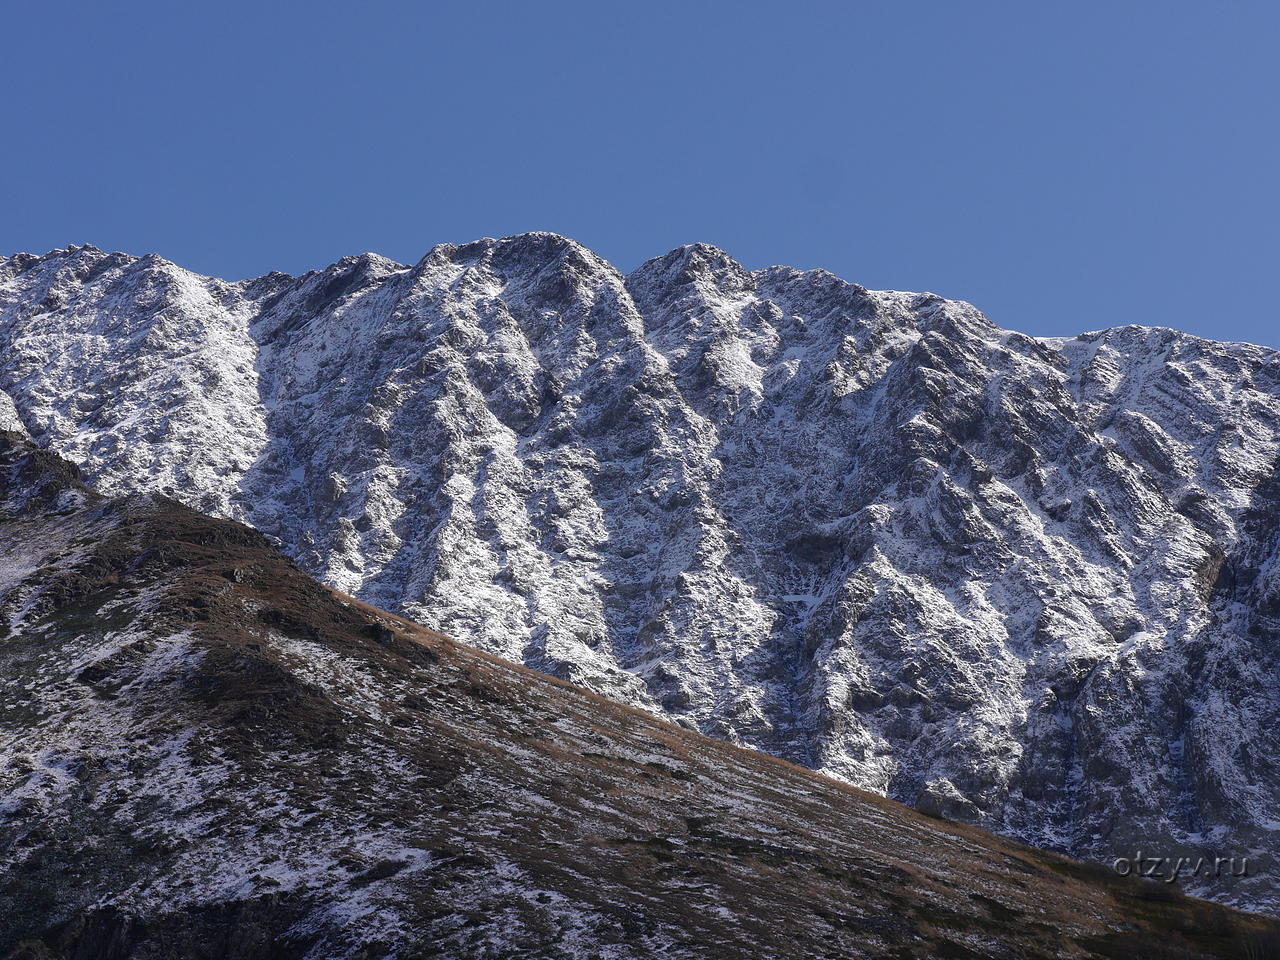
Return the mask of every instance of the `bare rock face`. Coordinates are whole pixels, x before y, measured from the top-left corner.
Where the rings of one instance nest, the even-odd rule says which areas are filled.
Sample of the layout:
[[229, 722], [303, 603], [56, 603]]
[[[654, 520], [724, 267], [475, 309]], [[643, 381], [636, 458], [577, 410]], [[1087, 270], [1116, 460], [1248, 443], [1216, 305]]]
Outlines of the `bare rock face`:
[[1080, 856], [1250, 856], [1254, 877], [1230, 887], [1202, 875], [1190, 889], [1256, 907], [1280, 909], [1272, 862], [1280, 819], [1277, 672], [1276, 468], [1280, 445], [1280, 353], [1136, 326], [1048, 341], [998, 329], [973, 307], [932, 295], [869, 291], [821, 271], [747, 270], [711, 246], [683, 247], [624, 276], [578, 244], [550, 234], [437, 247], [412, 268], [364, 254], [296, 279], [279, 274], [234, 284], [196, 276], [163, 261], [78, 248], [0, 261], [0, 379], [33, 439], [77, 462], [105, 492], [156, 491], [259, 528], [323, 582], [474, 645], [729, 741], [758, 748], [897, 799]]

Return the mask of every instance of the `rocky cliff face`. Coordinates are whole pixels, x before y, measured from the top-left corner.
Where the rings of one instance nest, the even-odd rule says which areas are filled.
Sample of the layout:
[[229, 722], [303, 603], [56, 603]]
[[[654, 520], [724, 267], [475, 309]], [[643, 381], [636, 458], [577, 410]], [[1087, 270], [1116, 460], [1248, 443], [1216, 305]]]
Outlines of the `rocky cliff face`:
[[158, 491], [260, 529], [324, 582], [477, 646], [730, 741], [756, 747], [875, 791], [1035, 843], [1101, 859], [1130, 854], [1251, 856], [1255, 878], [1229, 889], [1202, 877], [1192, 889], [1276, 910], [1280, 897], [1269, 870], [1280, 816], [1277, 668], [1276, 463], [1280, 447], [1280, 354], [1256, 346], [1207, 342], [1164, 329], [1130, 327], [1048, 342], [997, 329], [973, 307], [934, 296], [870, 291], [820, 271], [746, 270], [710, 246], [682, 247], [625, 277], [581, 246], [550, 234], [435, 248], [412, 268], [366, 254], [296, 279], [278, 274], [234, 284], [192, 275], [164, 261], [75, 248], [0, 261], [0, 382], [33, 438], [75, 461], [107, 492]]
[[7, 394], [0, 392], [0, 430], [14, 432], [25, 436], [25, 429], [22, 424], [15, 405], [12, 400]]

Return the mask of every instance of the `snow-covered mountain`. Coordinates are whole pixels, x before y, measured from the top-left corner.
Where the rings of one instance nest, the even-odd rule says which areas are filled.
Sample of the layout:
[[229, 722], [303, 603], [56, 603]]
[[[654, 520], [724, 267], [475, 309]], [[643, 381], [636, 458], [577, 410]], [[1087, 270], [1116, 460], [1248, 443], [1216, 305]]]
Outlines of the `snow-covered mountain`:
[[[1252, 906], [1280, 910], [1280, 892], [1270, 870], [1280, 824], [1279, 650], [1280, 354], [1257, 346], [1209, 342], [1160, 328], [1128, 327], [1052, 342], [998, 329], [973, 307], [934, 296], [870, 291], [821, 271], [748, 270], [703, 244], [676, 250], [625, 276], [581, 246], [549, 233], [434, 247], [413, 267], [365, 254], [298, 278], [277, 274], [235, 284], [197, 276], [164, 261], [78, 248], [0, 260], [0, 383], [32, 438], [76, 462], [104, 492], [162, 491], [210, 513], [251, 522], [325, 583], [477, 646], [733, 742], [756, 747], [895, 798], [1038, 844], [1106, 860], [1135, 852], [1252, 857], [1254, 878], [1229, 888], [1202, 879], [1189, 887]], [[1079, 289], [1081, 327], [1088, 327], [1088, 288]]]

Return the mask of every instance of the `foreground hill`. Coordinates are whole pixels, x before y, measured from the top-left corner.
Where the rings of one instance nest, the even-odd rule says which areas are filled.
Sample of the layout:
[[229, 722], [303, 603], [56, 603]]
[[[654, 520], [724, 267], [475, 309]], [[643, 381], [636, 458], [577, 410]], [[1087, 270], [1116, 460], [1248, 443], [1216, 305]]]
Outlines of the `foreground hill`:
[[1162, 884], [1116, 877], [941, 821], [781, 761], [700, 736], [451, 641], [319, 586], [240, 524], [211, 519], [157, 496], [105, 500], [81, 484], [73, 467], [11, 433], [0, 435], [0, 668], [0, 957], [36, 958], [539, 957], [1008, 957], [1254, 956], [1278, 942], [1276, 923], [1182, 897]]
[[1280, 911], [1274, 856], [1280, 839], [1279, 567], [1273, 561], [1280, 532], [1280, 354], [1136, 326], [1049, 342], [998, 329], [973, 307], [934, 296], [870, 291], [820, 271], [746, 270], [714, 247], [683, 247], [625, 276], [571, 240], [540, 234], [434, 249], [412, 267], [366, 254], [298, 278], [277, 274], [235, 284], [197, 276], [164, 261], [78, 248], [0, 260], [0, 385], [36, 441], [77, 461], [105, 492], [163, 492], [203, 511], [252, 523], [322, 582], [487, 650], [726, 740], [750, 745], [928, 810], [1104, 862], [1146, 846], [1168, 856], [1250, 856], [1260, 869], [1234, 887], [1201, 878], [1192, 889], [1254, 907]]

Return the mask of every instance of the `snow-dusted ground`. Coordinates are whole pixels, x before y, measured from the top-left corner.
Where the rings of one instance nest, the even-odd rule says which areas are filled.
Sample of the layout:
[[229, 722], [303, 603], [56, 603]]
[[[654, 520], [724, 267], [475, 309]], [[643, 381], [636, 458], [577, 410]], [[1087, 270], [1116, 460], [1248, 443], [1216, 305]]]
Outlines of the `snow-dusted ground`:
[[196, 276], [154, 256], [139, 259], [82, 248], [0, 261], [0, 382], [32, 436], [78, 463], [107, 491], [160, 490], [208, 511], [249, 521], [327, 583], [485, 649], [735, 742], [760, 748], [877, 791], [1043, 845], [1110, 860], [1139, 846], [1165, 854], [1254, 855], [1261, 875], [1240, 902], [1280, 908], [1269, 864], [1280, 819], [1275, 642], [1280, 355], [1258, 346], [1212, 343], [1160, 328], [1126, 327], [1064, 340], [1037, 340], [993, 327], [974, 307], [927, 294], [868, 291], [821, 271], [746, 270], [710, 246], [680, 248], [625, 277], [581, 246], [549, 234], [437, 247], [412, 268], [365, 254], [297, 279], [278, 274], [234, 284]]

